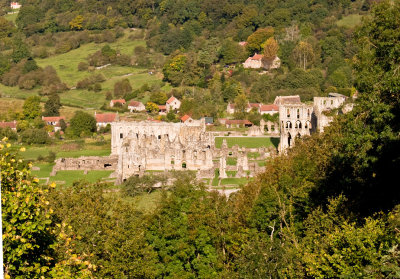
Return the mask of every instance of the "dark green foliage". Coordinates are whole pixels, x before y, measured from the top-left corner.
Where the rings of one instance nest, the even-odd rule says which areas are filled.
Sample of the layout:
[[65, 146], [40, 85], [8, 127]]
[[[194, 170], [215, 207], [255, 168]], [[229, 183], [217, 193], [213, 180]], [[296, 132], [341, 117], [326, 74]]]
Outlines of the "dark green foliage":
[[132, 92], [132, 88], [128, 79], [124, 79], [120, 81], [119, 81], [114, 84], [114, 96], [118, 98], [123, 96]]
[[45, 111], [43, 112], [43, 116], [58, 116], [60, 115], [59, 110], [61, 108], [61, 104], [59, 95], [57, 94], [51, 94], [46, 102], [44, 107]]
[[70, 129], [73, 136], [79, 137], [83, 135], [90, 135], [94, 132], [96, 131], [96, 122], [95, 118], [91, 115], [82, 111], [77, 111], [71, 120], [69, 129]]
[[43, 129], [32, 129], [30, 128], [25, 130], [20, 134], [22, 142], [28, 144], [46, 144], [50, 142], [50, 139], [47, 132]]

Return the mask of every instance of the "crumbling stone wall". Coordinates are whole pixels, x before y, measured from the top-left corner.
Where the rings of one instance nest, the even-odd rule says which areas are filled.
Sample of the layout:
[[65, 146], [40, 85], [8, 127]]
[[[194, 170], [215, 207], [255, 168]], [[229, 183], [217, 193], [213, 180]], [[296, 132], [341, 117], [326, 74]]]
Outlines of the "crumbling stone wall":
[[78, 158], [60, 158], [55, 161], [55, 166], [54, 166], [50, 175], [55, 177], [57, 171], [64, 170], [84, 170], [85, 172], [93, 170], [117, 170], [118, 157], [116, 156], [98, 157], [100, 156], [83, 156]]
[[212, 135], [205, 131], [205, 126], [204, 122], [194, 121], [188, 125], [183, 123], [166, 123], [146, 121], [138, 122], [128, 122], [116, 122], [112, 124], [112, 154], [118, 155], [117, 179], [117, 183], [120, 183], [132, 175], [141, 175], [147, 170], [191, 170], [202, 171], [206, 173], [213, 169], [213, 159], [212, 149], [214, 144]]

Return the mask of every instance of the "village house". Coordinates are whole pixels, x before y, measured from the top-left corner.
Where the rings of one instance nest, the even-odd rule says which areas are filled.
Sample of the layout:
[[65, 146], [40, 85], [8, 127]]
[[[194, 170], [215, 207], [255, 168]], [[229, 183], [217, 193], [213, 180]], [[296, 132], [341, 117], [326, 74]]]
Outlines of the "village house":
[[116, 103], [117, 105], [117, 103], [121, 104], [121, 106], [125, 105], [126, 103], [125, 99], [118, 99], [116, 100], [111, 100], [110, 103], [110, 107], [114, 107]]
[[118, 121], [118, 115], [114, 113], [103, 113], [103, 114], [95, 112], [95, 116], [97, 129], [100, 129], [101, 127], [105, 127], [115, 121]]
[[167, 106], [165, 105], [158, 105], [159, 113], [159, 115], [166, 115], [167, 113]]
[[11, 2], [10, 6], [12, 10], [13, 9], [20, 9], [21, 8], [21, 4], [20, 4], [17, 2]]
[[180, 120], [181, 120], [182, 123], [186, 123], [186, 122], [190, 123], [194, 121], [193, 120], [190, 116], [186, 114], [187, 115], [182, 116]]
[[256, 53], [254, 56], [247, 58], [247, 59], [243, 64], [244, 68], [258, 69], [263, 68], [268, 70], [271, 69], [276, 69], [280, 67], [281, 63], [280, 59], [276, 56], [275, 58], [271, 59], [264, 59], [264, 56]]
[[266, 114], [273, 115], [277, 113], [279, 113], [279, 106], [277, 105], [272, 104], [269, 104], [265, 105], [261, 105], [260, 110], [260, 114], [262, 115]]
[[7, 122], [0, 122], [0, 128], [9, 128], [14, 131], [18, 130], [17, 129], [17, 121], [13, 120], [15, 121]]
[[128, 108], [130, 112], [131, 112], [138, 111], [136, 112], [144, 111], [146, 110], [144, 104], [141, 102], [132, 100], [128, 105]]
[[181, 105], [181, 101], [180, 101], [176, 98], [173, 96], [172, 96], [167, 100], [166, 105], [166, 111], [169, 112], [171, 110], [177, 110], [179, 109]]
[[60, 124], [61, 118], [65, 123], [65, 117], [63, 116], [44, 117], [43, 117], [42, 115], [42, 119], [46, 124], [47, 125], [52, 126], [54, 127], [54, 131], [56, 132], [62, 129]]

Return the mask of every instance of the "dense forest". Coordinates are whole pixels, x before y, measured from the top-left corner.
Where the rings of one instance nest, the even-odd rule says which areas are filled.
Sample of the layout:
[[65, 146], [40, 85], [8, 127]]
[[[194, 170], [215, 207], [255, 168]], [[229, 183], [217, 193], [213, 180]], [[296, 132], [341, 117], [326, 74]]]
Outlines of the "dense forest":
[[[353, 110], [346, 115], [338, 115], [324, 133], [305, 138], [285, 154], [267, 161], [266, 171], [227, 199], [215, 192], [209, 192], [188, 173], [177, 173], [174, 184], [161, 190], [161, 197], [154, 209], [144, 212], [111, 191], [106, 184], [91, 184], [81, 181], [68, 188], [41, 185], [29, 172], [31, 164], [20, 160], [13, 147], [4, 138], [0, 146], [0, 163], [2, 186], [4, 261], [7, 278], [400, 278], [400, 194], [396, 175], [400, 167], [400, 74], [400, 1], [386, 1], [376, 4], [354, 1], [211, 1], [35, 1], [26, 0], [17, 19], [18, 29], [9, 29], [4, 21], [2, 27], [2, 47], [14, 60], [1, 56], [2, 74], [17, 66], [22, 74], [35, 65], [26, 44], [34, 44], [34, 37], [57, 36], [67, 30], [76, 29], [77, 34], [110, 28], [124, 27], [145, 28], [148, 47], [169, 56], [164, 71], [171, 83], [204, 87], [204, 95], [190, 98], [230, 99], [244, 92], [250, 100], [269, 100], [275, 94], [301, 92], [320, 95], [332, 86], [345, 92], [353, 87], [359, 92]], [[235, 67], [231, 77], [221, 74], [216, 65], [230, 65], [242, 50], [247, 55], [260, 50], [262, 41], [272, 34], [278, 40], [283, 67], [270, 75], [259, 75]], [[121, 196], [128, 197], [146, 195], [153, 190], [151, 185], [162, 178], [146, 176], [130, 178], [121, 188]], [[334, 22], [343, 15], [353, 11], [368, 13], [358, 29], [338, 27]], [[296, 65], [293, 49], [306, 45], [313, 57], [306, 64]], [[263, 33], [263, 39], [251, 49], [239, 49], [236, 42], [256, 37]]]

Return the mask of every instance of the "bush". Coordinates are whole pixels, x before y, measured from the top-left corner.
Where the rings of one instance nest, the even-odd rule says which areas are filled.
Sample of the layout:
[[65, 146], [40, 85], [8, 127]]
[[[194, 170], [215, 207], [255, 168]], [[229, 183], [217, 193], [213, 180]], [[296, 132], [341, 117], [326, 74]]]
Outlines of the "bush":
[[84, 62], [80, 62], [78, 65], [78, 71], [84, 71], [88, 70], [89, 65], [87, 64], [89, 63]]
[[50, 139], [47, 133], [44, 129], [27, 129], [21, 133], [21, 140], [23, 143], [30, 144], [46, 144], [50, 142]]
[[124, 79], [120, 81], [119, 81], [114, 84], [114, 96], [117, 97], [121, 97], [128, 93], [132, 92], [132, 88], [128, 79]]
[[52, 151], [51, 150], [46, 158], [46, 162], [51, 163], [53, 163], [55, 161], [56, 157], [56, 153]]
[[96, 121], [94, 117], [82, 111], [77, 111], [72, 119], [71, 118], [70, 125], [70, 132], [71, 132], [73, 136], [79, 137], [82, 135], [90, 135], [94, 132], [96, 131]]

